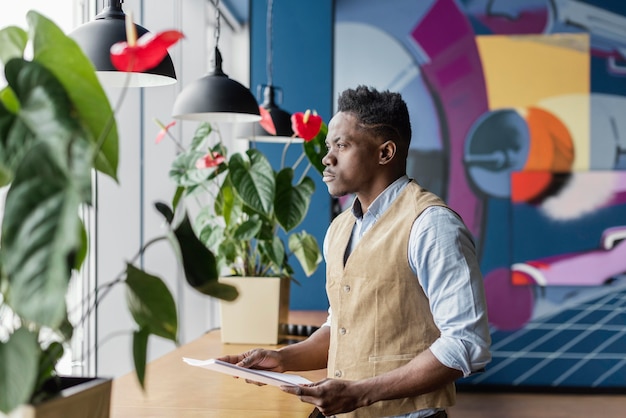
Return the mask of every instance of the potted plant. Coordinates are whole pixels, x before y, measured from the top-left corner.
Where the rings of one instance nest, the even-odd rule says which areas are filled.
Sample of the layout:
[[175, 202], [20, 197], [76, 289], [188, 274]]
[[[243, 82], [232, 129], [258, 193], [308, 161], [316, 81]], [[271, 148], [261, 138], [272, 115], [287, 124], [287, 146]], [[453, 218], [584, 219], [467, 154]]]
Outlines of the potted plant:
[[[208, 204], [202, 204], [195, 220], [195, 229], [201, 241], [215, 254], [221, 282], [235, 286], [240, 296], [234, 301], [220, 301], [222, 343], [277, 344], [285, 334], [289, 304], [290, 283], [295, 280], [290, 255], [294, 256], [307, 277], [314, 273], [322, 259], [318, 243], [314, 236], [305, 231], [296, 229], [306, 216], [315, 187], [314, 181], [307, 174], [311, 166], [321, 172], [322, 168], [323, 143], [327, 128], [320, 117], [308, 111], [292, 115], [292, 124], [298, 138], [294, 137], [294, 142], [303, 142], [303, 154], [292, 166], [285, 166], [284, 156], [279, 170], [274, 170], [266, 156], [256, 148], [229, 156], [218, 129], [207, 123], [200, 124], [189, 146], [185, 147], [173, 137], [180, 152], [172, 164], [170, 176], [178, 187], [173, 206], [177, 208], [187, 208], [196, 198], [204, 202], [203, 196], [209, 196]], [[308, 157], [308, 164], [295, 179], [298, 168], [304, 157]], [[271, 133], [271, 118], [264, 117], [260, 123]], [[170, 124], [162, 129], [158, 140], [169, 133]], [[284, 151], [292, 144], [287, 141]]]
[[[0, 184], [6, 191], [0, 241], [0, 413], [7, 413], [23, 405], [38, 405], [52, 396], [57, 400], [68, 380], [58, 376], [55, 367], [77, 323], [72, 322], [66, 301], [69, 283], [85, 258], [87, 232], [79, 216], [79, 208], [91, 204], [91, 178], [93, 169], [117, 179], [118, 142], [115, 114], [97, 78], [93, 67], [77, 45], [52, 22], [32, 10], [27, 15], [29, 31], [12, 26], [0, 30], [0, 54], [7, 84], [0, 92]], [[175, 301], [163, 280], [142, 270], [130, 261], [124, 271], [99, 290], [118, 284], [126, 286], [129, 311], [136, 323], [133, 339], [133, 354], [136, 373], [142, 387], [146, 368], [146, 355], [149, 337], [154, 335], [176, 341], [178, 327]], [[179, 209], [176, 217], [167, 205], [160, 203], [157, 208], [168, 222], [169, 230], [161, 239], [170, 239], [174, 252], [179, 255], [187, 281], [198, 291], [214, 297], [233, 300], [237, 295], [236, 289], [218, 282], [217, 265], [214, 255], [198, 240], [185, 213]], [[169, 32], [155, 37], [157, 43], [138, 46], [129, 39], [130, 48], [120, 55], [149, 51], [154, 47], [160, 54], [183, 35]], [[98, 410], [86, 410], [84, 404], [78, 407], [78, 416], [108, 416], [108, 398]], [[63, 407], [63, 417], [72, 417], [77, 408]], [[95, 308], [98, 301], [90, 300], [87, 315]], [[32, 59], [26, 59], [29, 40], [32, 45]], [[138, 54], [130, 62], [142, 61], [144, 54]], [[96, 391], [108, 396], [111, 386], [107, 388]], [[140, 254], [157, 239], [138, 250]]]

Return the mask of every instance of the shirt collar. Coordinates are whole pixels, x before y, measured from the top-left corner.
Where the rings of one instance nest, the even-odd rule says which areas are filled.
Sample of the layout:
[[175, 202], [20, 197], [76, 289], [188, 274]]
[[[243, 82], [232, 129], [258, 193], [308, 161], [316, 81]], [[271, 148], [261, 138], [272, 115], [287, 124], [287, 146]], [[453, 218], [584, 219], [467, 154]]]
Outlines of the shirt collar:
[[368, 209], [367, 213], [363, 215], [361, 204], [357, 197], [355, 198], [352, 206], [352, 214], [358, 219], [362, 219], [364, 215], [368, 214], [372, 216], [376, 219], [386, 211], [404, 188], [410, 181], [407, 175], [404, 175], [388, 186], [382, 193], [377, 196]]

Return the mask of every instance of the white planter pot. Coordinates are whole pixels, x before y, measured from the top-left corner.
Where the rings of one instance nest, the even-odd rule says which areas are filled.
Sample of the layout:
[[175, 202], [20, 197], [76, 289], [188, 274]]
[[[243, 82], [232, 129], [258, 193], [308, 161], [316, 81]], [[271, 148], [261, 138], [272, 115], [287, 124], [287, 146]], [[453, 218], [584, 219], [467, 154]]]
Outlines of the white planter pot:
[[289, 306], [290, 278], [266, 277], [224, 277], [219, 279], [220, 282], [235, 286], [239, 292], [239, 297], [233, 302], [220, 301], [221, 327], [221, 339], [223, 343], [242, 344], [266, 344], [275, 345], [285, 338], [285, 331], [288, 318]]

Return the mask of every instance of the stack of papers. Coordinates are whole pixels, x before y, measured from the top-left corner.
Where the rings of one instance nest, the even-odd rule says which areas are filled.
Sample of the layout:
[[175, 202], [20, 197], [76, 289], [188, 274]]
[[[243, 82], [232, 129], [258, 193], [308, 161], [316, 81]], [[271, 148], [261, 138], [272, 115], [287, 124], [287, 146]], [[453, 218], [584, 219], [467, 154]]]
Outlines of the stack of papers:
[[222, 361], [216, 359], [200, 360], [183, 357], [183, 361], [190, 365], [204, 368], [257, 382], [277, 386], [297, 386], [303, 384], [309, 384], [313, 382], [301, 376], [292, 374], [244, 368]]

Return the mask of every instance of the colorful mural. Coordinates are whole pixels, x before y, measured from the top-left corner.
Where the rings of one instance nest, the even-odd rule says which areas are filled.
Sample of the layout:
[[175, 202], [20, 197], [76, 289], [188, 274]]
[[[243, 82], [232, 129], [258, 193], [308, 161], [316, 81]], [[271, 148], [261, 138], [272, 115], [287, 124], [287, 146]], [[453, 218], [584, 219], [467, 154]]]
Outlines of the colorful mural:
[[459, 381], [460, 386], [501, 385], [569, 388], [592, 387], [606, 391], [626, 387], [626, 171], [626, 56], [626, 3], [607, 0], [584, 1], [570, 0], [394, 0], [393, 5], [375, 0], [336, 0], [335, 5], [335, 96], [345, 88], [365, 84], [402, 93], [408, 103], [414, 131], [407, 170], [418, 182], [444, 198], [462, 216], [476, 239], [485, 282], [492, 331], [494, 360], [485, 373]]

